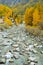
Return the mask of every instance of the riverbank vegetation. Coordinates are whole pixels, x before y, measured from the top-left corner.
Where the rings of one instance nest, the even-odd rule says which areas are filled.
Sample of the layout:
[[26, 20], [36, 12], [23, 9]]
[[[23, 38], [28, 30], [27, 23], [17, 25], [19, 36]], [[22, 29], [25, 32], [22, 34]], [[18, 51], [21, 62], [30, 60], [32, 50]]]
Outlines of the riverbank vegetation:
[[[24, 20], [24, 23], [26, 30], [32, 34], [36, 35], [40, 35], [39, 34], [43, 36], [43, 31], [42, 33], [43, 29], [43, 3], [38, 2], [33, 5], [30, 5], [29, 3], [21, 5], [23, 4], [19, 3], [15, 6], [11, 7], [9, 7], [5, 5], [0, 4], [0, 20], [2, 19], [2, 22], [0, 21], [0, 27], [3, 26], [6, 28], [9, 28], [7, 27], [14, 25], [12, 24], [18, 25], [22, 23], [23, 23]], [[7, 25], [7, 26], [6, 27], [6, 25]]]

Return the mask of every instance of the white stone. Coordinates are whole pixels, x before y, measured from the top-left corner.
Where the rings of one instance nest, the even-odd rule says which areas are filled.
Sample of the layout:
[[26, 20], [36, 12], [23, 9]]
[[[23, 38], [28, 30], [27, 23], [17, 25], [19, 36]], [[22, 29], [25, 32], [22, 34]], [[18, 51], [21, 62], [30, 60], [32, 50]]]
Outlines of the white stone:
[[31, 62], [30, 65], [35, 65], [35, 63], [33, 62]]
[[15, 49], [18, 51], [19, 52], [20, 51], [19, 47]]
[[42, 48], [43, 46], [42, 45], [38, 45], [37, 48]]
[[10, 59], [9, 62], [14, 62], [14, 60], [12, 59]]
[[7, 52], [5, 56], [7, 59], [11, 59], [12, 56], [13, 58], [13, 54], [11, 52]]
[[18, 44], [11, 45], [15, 48], [19, 47], [18, 46]]
[[33, 45], [29, 45], [29, 49], [32, 49], [33, 47]]

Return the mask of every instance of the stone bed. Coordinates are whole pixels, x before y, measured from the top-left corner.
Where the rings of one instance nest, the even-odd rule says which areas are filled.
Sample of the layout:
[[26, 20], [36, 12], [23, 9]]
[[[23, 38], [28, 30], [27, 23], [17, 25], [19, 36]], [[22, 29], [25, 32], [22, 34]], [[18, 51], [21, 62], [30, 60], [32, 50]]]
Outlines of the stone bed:
[[[20, 24], [19, 26], [15, 26], [15, 25], [6, 30], [5, 28], [4, 31], [0, 31], [0, 60], [2, 58], [3, 60], [2, 56], [3, 57], [10, 49], [13, 55], [13, 57], [8, 63], [8, 64], [7, 63], [5, 58], [4, 56], [4, 60], [2, 61], [6, 63], [2, 65], [5, 65], [43, 65], [43, 37], [39, 37], [39, 36], [36, 37], [32, 35], [27, 32], [26, 32], [24, 24]], [[0, 65], [1, 65], [1, 61], [2, 62], [1, 60]]]

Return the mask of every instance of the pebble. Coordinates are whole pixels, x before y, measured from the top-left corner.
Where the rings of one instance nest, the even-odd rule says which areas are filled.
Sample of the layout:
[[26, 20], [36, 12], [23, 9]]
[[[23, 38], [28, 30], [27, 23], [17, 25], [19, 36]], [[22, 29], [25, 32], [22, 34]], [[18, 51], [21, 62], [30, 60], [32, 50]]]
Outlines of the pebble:
[[29, 47], [25, 49], [25, 51], [29, 51], [31, 49]]
[[15, 45], [11, 45], [13, 46], [11, 47], [18, 48], [18, 44], [13, 44]]
[[30, 65], [37, 65], [33, 62], [31, 62]]
[[17, 50], [15, 51], [19, 52], [20, 51], [19, 47], [15, 49]]
[[14, 47], [13, 52], [19, 52], [20, 51], [19, 46], [18, 48], [15, 48]]
[[[4, 40], [1, 38], [0, 41], [0, 43], [3, 43]], [[2, 44], [0, 44], [0, 45], [1, 45]]]
[[13, 43], [12, 40], [8, 39], [10, 40], [6, 39], [5, 39], [2, 44], [4, 46], [8, 46], [12, 44]]
[[13, 55], [15, 59], [18, 59], [19, 57], [19, 53], [18, 52], [14, 52]]
[[15, 61], [12, 59], [9, 60], [10, 64], [11, 63]]
[[7, 52], [5, 55], [5, 56], [7, 59], [11, 59], [13, 56], [14, 55], [10, 52]]
[[37, 43], [35, 43], [34, 46], [35, 47], [39, 44]]
[[35, 61], [37, 59], [34, 57], [29, 57], [30, 62], [31, 61]]
[[6, 62], [4, 58], [3, 58], [1, 59], [0, 60], [0, 64], [5, 64], [5, 62]]
[[40, 51], [41, 54], [43, 54], [43, 51]]
[[33, 47], [33, 45], [29, 45], [29, 49], [32, 49]]
[[8, 38], [7, 37], [8, 34], [5, 32], [4, 31], [2, 35], [4, 38]]
[[[16, 59], [16, 62], [19, 58], [21, 59], [20, 56], [22, 56], [23, 57], [23, 61], [22, 62], [24, 63], [24, 65], [35, 65], [35, 63], [38, 63], [38, 61], [37, 61], [36, 56], [35, 57], [31, 57], [32, 55], [34, 56], [34, 55], [36, 55], [36, 53], [38, 53], [37, 50], [33, 48], [37, 48], [38, 47], [38, 48], [42, 48], [42, 45], [40, 44], [39, 46], [37, 41], [40, 41], [40, 39], [37, 38], [35, 39], [35, 37], [34, 36], [30, 36], [28, 32], [27, 33], [24, 32], [24, 29], [20, 24], [20, 27], [19, 26], [15, 26], [13, 28], [10, 28], [6, 31], [0, 35], [0, 42], [2, 45], [5, 45], [5, 48], [7, 44], [9, 46], [11, 45], [11, 47], [8, 48], [11, 48], [12, 51], [13, 51], [13, 54], [8, 52], [6, 54], [3, 52], [5, 54], [5, 56], [2, 57], [5, 58], [6, 55], [7, 60], [8, 58], [11, 58], [9, 62], [11, 62], [11, 63], [15, 61], [13, 59]], [[39, 52], [43, 54], [43, 51]], [[24, 61], [24, 60], [27, 60], [28, 57], [28, 61]], [[2, 52], [4, 48], [2, 48]], [[19, 63], [18, 61], [17, 63]], [[4, 33], [6, 33], [4, 34]], [[28, 34], [26, 35], [26, 34]], [[36, 40], [38, 40], [36, 41]], [[12, 48], [14, 48], [12, 49]], [[30, 52], [30, 51], [32, 51]], [[12, 57], [14, 57], [12, 58]], [[22, 30], [23, 29], [23, 30]], [[13, 31], [13, 32], [12, 32]], [[19, 44], [20, 44], [20, 45]], [[1, 51], [0, 52], [1, 52]], [[38, 55], [38, 54], [37, 55]], [[39, 57], [39, 56], [38, 56]]]
[[39, 53], [34, 49], [30, 50], [35, 54]]
[[27, 61], [29, 65], [31, 62], [31, 61]]
[[37, 48], [42, 48], [43, 46], [42, 45], [38, 45]]

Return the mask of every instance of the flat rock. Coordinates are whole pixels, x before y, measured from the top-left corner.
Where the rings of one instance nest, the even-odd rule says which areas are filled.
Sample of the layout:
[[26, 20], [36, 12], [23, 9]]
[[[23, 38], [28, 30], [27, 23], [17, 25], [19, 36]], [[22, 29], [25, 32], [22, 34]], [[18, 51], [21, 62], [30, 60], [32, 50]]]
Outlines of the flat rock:
[[6, 62], [4, 58], [3, 58], [1, 59], [0, 60], [0, 64], [5, 64], [5, 62]]
[[38, 45], [37, 48], [42, 48], [43, 46], [42, 45]]
[[11, 63], [15, 61], [12, 59], [9, 60], [10, 64]]
[[41, 54], [43, 54], [43, 51], [40, 51]]
[[30, 65], [37, 65], [33, 62], [31, 62]]
[[18, 44], [13, 44], [15, 45], [11, 45], [13, 46], [11, 47], [18, 48]]
[[34, 57], [29, 57], [30, 62], [31, 61], [35, 61], [37, 59]]
[[14, 52], [13, 55], [15, 59], [18, 59], [19, 57], [19, 53], [18, 52]]

